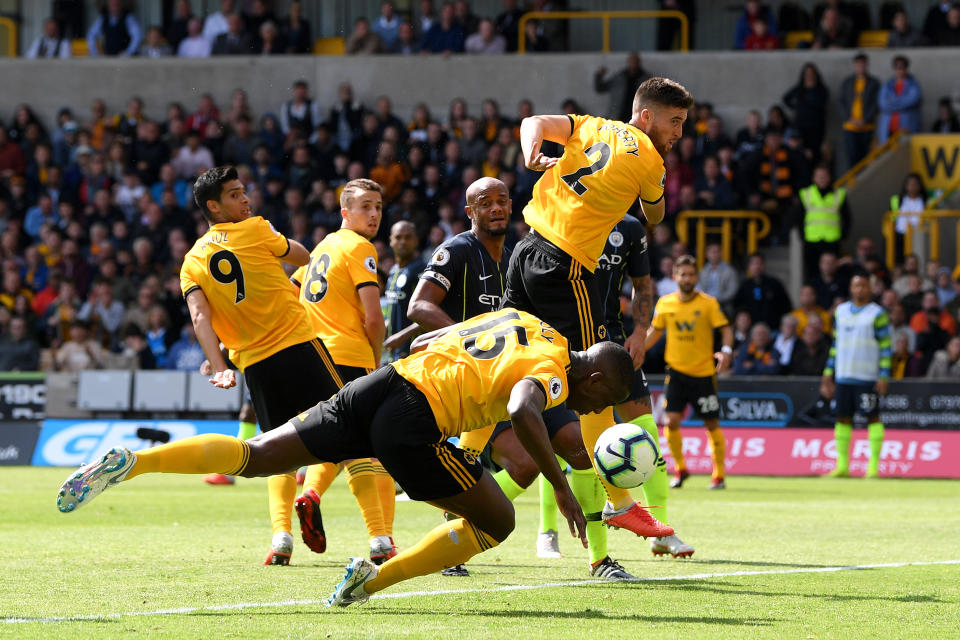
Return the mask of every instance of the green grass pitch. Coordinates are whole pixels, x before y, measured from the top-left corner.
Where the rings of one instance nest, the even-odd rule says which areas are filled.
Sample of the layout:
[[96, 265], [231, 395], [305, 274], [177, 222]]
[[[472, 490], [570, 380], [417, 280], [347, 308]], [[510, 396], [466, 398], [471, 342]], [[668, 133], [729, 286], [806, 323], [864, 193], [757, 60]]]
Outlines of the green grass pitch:
[[[341, 578], [346, 558], [367, 552], [367, 539], [357, 507], [341, 477], [324, 499], [324, 519], [330, 542], [326, 554], [314, 555], [297, 539], [291, 567], [262, 567], [270, 537], [264, 480], [241, 480], [234, 487], [209, 487], [199, 477], [152, 475], [112, 489], [78, 512], [66, 515], [56, 511], [56, 493], [68, 469], [0, 468], [0, 638], [446, 638], [469, 640], [476, 638], [688, 638], [960, 638], [960, 482], [847, 479], [731, 477], [726, 492], [708, 492], [702, 475], [670, 494], [671, 521], [682, 538], [697, 548], [692, 561], [653, 558], [647, 542], [622, 531], [610, 531], [611, 554], [644, 582], [608, 583], [588, 579], [586, 551], [562, 536], [563, 560], [540, 560], [534, 553], [538, 510], [535, 490], [517, 500], [517, 529], [504, 544], [473, 559], [470, 578], [421, 577], [395, 586], [364, 605], [330, 611], [321, 604]], [[421, 503], [398, 503], [394, 538], [405, 548], [440, 521], [439, 511]]]

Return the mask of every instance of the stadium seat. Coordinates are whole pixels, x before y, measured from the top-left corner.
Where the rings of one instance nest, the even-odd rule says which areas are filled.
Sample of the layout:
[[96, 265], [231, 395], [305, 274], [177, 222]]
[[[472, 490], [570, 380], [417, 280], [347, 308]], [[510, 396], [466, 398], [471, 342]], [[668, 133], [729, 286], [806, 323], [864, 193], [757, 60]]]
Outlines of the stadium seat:
[[180, 411], [186, 409], [187, 373], [181, 371], [147, 370], [134, 372], [133, 409], [137, 411]]
[[886, 47], [889, 35], [889, 31], [885, 30], [867, 30], [860, 33], [857, 46], [861, 48], [884, 48]]
[[187, 374], [187, 394], [186, 407], [187, 411], [212, 412], [236, 412], [240, 410], [242, 397], [241, 392], [243, 385], [242, 377], [238, 375], [238, 381], [236, 386], [226, 390], [217, 388], [210, 384], [209, 376], [198, 374]]
[[77, 403], [79, 408], [87, 410], [120, 411], [131, 410], [131, 391], [133, 376], [133, 371], [124, 371], [90, 370], [79, 372], [78, 398]]
[[78, 38], [71, 41], [71, 49], [73, 57], [85, 57], [89, 56], [89, 47], [86, 39], [82, 38]]
[[801, 44], [805, 44], [809, 46], [813, 40], [813, 31], [787, 31], [784, 36], [784, 48], [791, 49], [799, 48]]
[[315, 41], [313, 51], [314, 55], [343, 55], [345, 52], [345, 40], [341, 37], [326, 37], [324, 38], [319, 38]]

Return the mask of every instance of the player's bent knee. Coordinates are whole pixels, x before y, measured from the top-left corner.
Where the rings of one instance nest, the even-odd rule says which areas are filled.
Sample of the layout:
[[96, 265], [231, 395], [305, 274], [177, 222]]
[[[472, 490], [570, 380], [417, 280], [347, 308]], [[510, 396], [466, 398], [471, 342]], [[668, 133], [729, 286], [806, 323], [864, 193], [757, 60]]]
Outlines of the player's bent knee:
[[518, 458], [502, 460], [504, 468], [516, 484], [525, 489], [530, 487], [539, 474], [540, 470], [532, 459], [528, 457], [526, 459]]
[[551, 443], [555, 452], [567, 462], [573, 469], [582, 470], [591, 468], [592, 463], [583, 441], [580, 428], [578, 423], [571, 423], [563, 427], [554, 437]]

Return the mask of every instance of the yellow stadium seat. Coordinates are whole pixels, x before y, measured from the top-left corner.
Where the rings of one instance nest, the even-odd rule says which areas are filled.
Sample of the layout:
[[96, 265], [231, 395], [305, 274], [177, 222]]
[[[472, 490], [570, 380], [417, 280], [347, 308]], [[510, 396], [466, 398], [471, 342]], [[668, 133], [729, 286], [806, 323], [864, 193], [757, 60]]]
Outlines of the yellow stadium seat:
[[71, 49], [73, 57], [85, 57], [89, 55], [89, 49], [87, 40], [83, 38], [80, 38], [71, 40]]
[[784, 48], [791, 49], [796, 49], [801, 42], [812, 43], [813, 39], [813, 31], [787, 31], [784, 36]]
[[345, 52], [345, 42], [344, 38], [338, 37], [326, 37], [317, 39], [314, 44], [313, 53], [317, 55], [343, 55]]
[[867, 30], [860, 33], [858, 40], [858, 47], [863, 48], [886, 48], [889, 34], [889, 30]]

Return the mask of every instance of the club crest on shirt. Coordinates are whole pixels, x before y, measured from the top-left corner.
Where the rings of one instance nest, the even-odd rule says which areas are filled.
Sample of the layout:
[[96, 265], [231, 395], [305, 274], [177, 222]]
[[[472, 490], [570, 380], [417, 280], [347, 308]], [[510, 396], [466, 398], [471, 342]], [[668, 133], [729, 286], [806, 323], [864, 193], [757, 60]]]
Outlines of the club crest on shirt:
[[624, 238], [622, 234], [618, 231], [614, 231], [610, 233], [608, 240], [610, 244], [614, 247], [618, 247], [622, 246]]
[[377, 267], [375, 258], [372, 256], [368, 256], [364, 261], [365, 267], [372, 273], [377, 274]]
[[548, 386], [548, 390], [551, 400], [557, 400], [561, 396], [563, 389], [563, 383], [560, 377], [555, 376], [550, 379]]
[[450, 258], [450, 254], [447, 249], [441, 248], [436, 251], [432, 258], [431, 263], [439, 266], [443, 266], [448, 262]]
[[395, 284], [396, 288], [400, 288], [404, 287], [407, 282], [407, 273], [401, 273], [397, 278]]

